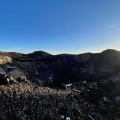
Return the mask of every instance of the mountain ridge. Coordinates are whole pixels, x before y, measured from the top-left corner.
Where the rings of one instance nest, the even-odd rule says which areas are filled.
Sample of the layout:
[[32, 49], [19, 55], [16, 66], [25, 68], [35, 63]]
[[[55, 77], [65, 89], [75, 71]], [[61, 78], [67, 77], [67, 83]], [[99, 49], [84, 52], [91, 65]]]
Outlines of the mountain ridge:
[[[53, 82], [54, 80], [55, 84], [64, 83], [68, 83], [73, 82], [86, 80], [89, 81], [94, 81], [105, 78], [105, 76], [114, 76], [119, 72], [120, 60], [120, 51], [115, 50], [111, 49], [107, 49], [99, 53], [93, 53], [73, 54], [63, 54], [53, 55], [43, 51], [36, 51], [32, 53], [28, 54], [25, 54], [13, 52], [2, 53], [1, 51], [1, 55], [10, 57], [11, 61], [11, 63], [8, 60], [8, 63], [5, 57], [5, 64], [11, 64], [14, 66], [15, 65], [19, 68], [26, 71], [27, 73], [31, 75], [35, 78], [44, 81], [48, 80], [52, 73], [53, 75]], [[0, 57], [3, 62], [2, 58], [4, 57]], [[119, 77], [116, 79], [120, 79]]]

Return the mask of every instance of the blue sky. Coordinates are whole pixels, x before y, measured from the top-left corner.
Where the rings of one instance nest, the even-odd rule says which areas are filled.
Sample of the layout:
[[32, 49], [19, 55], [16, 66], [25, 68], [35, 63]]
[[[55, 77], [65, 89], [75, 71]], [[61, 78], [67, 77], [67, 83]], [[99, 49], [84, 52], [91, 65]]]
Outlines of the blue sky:
[[0, 51], [14, 51], [28, 53], [37, 50], [43, 50], [49, 52], [53, 54], [64, 53], [74, 53], [76, 54], [90, 51], [91, 52], [99, 52], [106, 49], [113, 49], [120, 50], [120, 0], [0, 0]]

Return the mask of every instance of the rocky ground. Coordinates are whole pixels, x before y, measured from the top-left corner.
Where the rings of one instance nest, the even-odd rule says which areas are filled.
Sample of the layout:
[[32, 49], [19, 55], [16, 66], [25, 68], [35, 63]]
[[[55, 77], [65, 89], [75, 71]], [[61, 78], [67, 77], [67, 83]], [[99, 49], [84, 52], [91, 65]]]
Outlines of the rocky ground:
[[90, 83], [86, 83], [86, 81], [82, 81], [84, 82], [79, 82], [73, 85], [71, 88], [63, 89], [44, 87], [40, 87], [34, 84], [26, 83], [22, 82], [24, 83], [9, 85], [1, 85], [0, 88], [0, 120], [119, 120], [120, 118], [120, 98], [116, 96], [112, 96], [109, 94], [111, 90], [102, 89], [100, 87], [100, 83], [99, 86], [96, 82]]
[[[8, 53], [0, 52], [0, 114], [0, 120], [120, 120], [120, 58], [120, 51], [110, 50], [106, 50], [101, 53], [95, 54], [88, 53], [79, 55], [70, 55], [66, 54], [54, 56], [44, 52], [36, 52], [26, 55], [21, 54], [17, 53]], [[65, 90], [65, 86], [60, 83], [72, 83], [74, 84], [70, 87]], [[91, 81], [97, 81], [95, 82], [90, 82]]]

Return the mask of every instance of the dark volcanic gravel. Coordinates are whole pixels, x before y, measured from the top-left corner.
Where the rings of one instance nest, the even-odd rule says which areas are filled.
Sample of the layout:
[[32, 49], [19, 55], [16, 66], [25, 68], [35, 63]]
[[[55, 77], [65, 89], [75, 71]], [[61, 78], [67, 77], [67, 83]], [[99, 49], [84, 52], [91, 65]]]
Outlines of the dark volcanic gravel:
[[115, 105], [114, 100], [112, 97], [107, 96], [107, 101], [104, 100], [104, 98], [96, 84], [97, 83], [87, 83], [81, 82], [79, 83], [74, 85], [74, 87], [70, 89], [64, 90], [66, 89], [54, 89], [47, 87], [39, 87], [35, 85], [31, 85], [27, 83], [14, 85], [5, 86], [1, 85], [0, 88], [0, 120], [70, 120], [66, 118], [68, 117], [71, 120], [119, 120], [120, 118], [120, 109], [119, 107]]

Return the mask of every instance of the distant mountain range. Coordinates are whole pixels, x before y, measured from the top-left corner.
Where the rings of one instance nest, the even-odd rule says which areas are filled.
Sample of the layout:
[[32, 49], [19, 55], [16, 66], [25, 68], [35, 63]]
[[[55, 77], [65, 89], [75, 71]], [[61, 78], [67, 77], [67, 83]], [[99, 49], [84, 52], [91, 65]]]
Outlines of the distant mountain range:
[[120, 51], [112, 50], [111, 48], [100, 53], [87, 53], [75, 55], [71, 54], [66, 54], [52, 55], [46, 52], [42, 51], [36, 51], [32, 53], [26, 54], [18, 53], [14, 52], [10, 52], [4, 53], [6, 52], [0, 52], [0, 62], [1, 66], [8, 64], [12, 65], [10, 66], [15, 66], [22, 70], [22, 71], [26, 71], [27, 75], [33, 76], [34, 78], [39, 79], [43, 81], [48, 80], [51, 75], [53, 75], [53, 80], [55, 84], [62, 83], [67, 83], [84, 80], [89, 81], [96, 81], [101, 79], [105, 79], [120, 80]]

